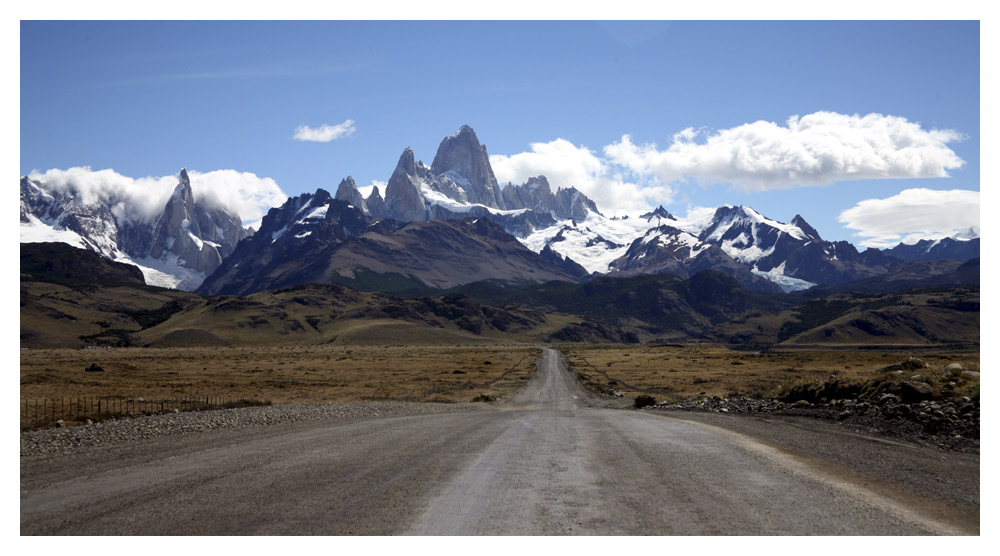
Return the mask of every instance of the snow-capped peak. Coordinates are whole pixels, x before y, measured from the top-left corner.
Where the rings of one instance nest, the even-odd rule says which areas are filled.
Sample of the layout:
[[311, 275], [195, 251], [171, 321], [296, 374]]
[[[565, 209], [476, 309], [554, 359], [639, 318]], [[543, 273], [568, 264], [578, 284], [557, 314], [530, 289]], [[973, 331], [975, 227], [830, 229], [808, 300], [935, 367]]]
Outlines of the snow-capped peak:
[[730, 205], [726, 205], [717, 209], [714, 218], [701, 234], [701, 240], [715, 243], [734, 239], [742, 235], [746, 236], [745, 241], [750, 241], [756, 245], [759, 237], [765, 235], [768, 228], [788, 235], [795, 239], [805, 241], [810, 239], [804, 231], [796, 225], [783, 223], [767, 218], [752, 208], [741, 205], [737, 207]]

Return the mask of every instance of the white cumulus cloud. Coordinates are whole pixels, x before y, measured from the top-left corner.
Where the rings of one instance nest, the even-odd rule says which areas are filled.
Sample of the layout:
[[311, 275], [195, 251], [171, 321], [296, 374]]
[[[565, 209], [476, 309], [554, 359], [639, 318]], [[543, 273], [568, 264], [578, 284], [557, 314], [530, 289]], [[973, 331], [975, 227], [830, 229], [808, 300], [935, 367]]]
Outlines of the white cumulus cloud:
[[654, 177], [664, 183], [693, 180], [703, 184], [727, 183], [758, 191], [799, 186], [825, 185], [842, 180], [946, 177], [948, 170], [958, 168], [964, 163], [947, 145], [963, 138], [954, 130], [927, 129], [903, 117], [875, 114], [860, 116], [821, 111], [812, 114], [790, 117], [784, 125], [772, 122], [759, 121], [713, 132], [689, 128], [675, 133], [669, 146], [662, 150], [654, 144], [635, 145], [628, 134], [603, 150], [609, 161], [643, 177]]
[[380, 196], [384, 198], [386, 192], [387, 182], [379, 180], [372, 180], [371, 184], [367, 186], [359, 186], [358, 189], [364, 199], [368, 199], [377, 187]]
[[344, 137], [349, 136], [355, 132], [354, 120], [348, 119], [341, 123], [334, 125], [324, 124], [318, 128], [313, 128], [306, 125], [297, 126], [293, 138], [300, 141], [327, 142]]
[[867, 247], [892, 247], [900, 243], [914, 243], [922, 239], [935, 239], [965, 235], [971, 227], [978, 231], [980, 223], [980, 192], [968, 190], [951, 190], [943, 191], [918, 188], [908, 189], [888, 198], [863, 200], [840, 214], [838, 219], [846, 227], [857, 231], [856, 236], [863, 238], [859, 245]]
[[196, 202], [204, 202], [206, 206], [223, 208], [240, 216], [244, 225], [259, 228], [260, 221], [269, 209], [283, 204], [288, 198], [273, 178], [260, 177], [253, 173], [236, 171], [231, 169], [224, 169], [202, 173], [195, 171], [188, 171], [189, 177]]
[[510, 155], [490, 155], [490, 163], [500, 184], [522, 184], [532, 177], [544, 175], [553, 189], [575, 187], [596, 202], [597, 206], [605, 213], [632, 212], [647, 209], [651, 204], [670, 203], [674, 191], [668, 186], [656, 183], [648, 183], [644, 186], [625, 181], [620, 171], [586, 147], [575, 145], [569, 141], [560, 138], [546, 143], [531, 143], [531, 151]]
[[[44, 172], [34, 171], [29, 175], [29, 179], [41, 182], [56, 193], [73, 193], [81, 204], [90, 206], [101, 204], [109, 206], [116, 217], [131, 220], [147, 220], [160, 214], [180, 180], [177, 175], [134, 178], [122, 175], [111, 169], [93, 170], [89, 167], [75, 167], [64, 170], [51, 169]], [[232, 170], [216, 170], [208, 172], [187, 171], [196, 202], [203, 203], [210, 208], [222, 208], [239, 215], [245, 226], [259, 227], [260, 220], [270, 207], [281, 205], [288, 198], [273, 179], [259, 177], [252, 173]]]
[[131, 178], [118, 173], [111, 169], [93, 171], [89, 166], [64, 169], [51, 169], [44, 172], [34, 171], [29, 174], [29, 179], [42, 182], [52, 191], [63, 194], [71, 194], [76, 197], [81, 205], [90, 206], [101, 204], [109, 206], [117, 217], [132, 220], [146, 220], [162, 210], [179, 180], [177, 176]]

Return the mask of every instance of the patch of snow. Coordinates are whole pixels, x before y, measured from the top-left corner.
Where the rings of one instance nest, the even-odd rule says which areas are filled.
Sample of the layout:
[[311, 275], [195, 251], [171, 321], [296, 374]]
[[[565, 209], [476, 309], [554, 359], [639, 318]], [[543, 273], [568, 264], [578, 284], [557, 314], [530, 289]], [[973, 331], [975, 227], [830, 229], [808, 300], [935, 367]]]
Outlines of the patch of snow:
[[767, 218], [760, 213], [749, 207], [742, 206], [743, 213], [747, 215], [757, 224], [762, 224], [776, 229], [789, 235], [798, 240], [807, 240], [808, 238], [802, 230], [798, 226], [783, 223]]
[[689, 233], [681, 231], [676, 234], [664, 232], [657, 229], [652, 229], [642, 239], [643, 244], [653, 243], [666, 248], [673, 248], [674, 251], [678, 251], [686, 247], [689, 251], [688, 258], [694, 258], [702, 252], [710, 247], [710, 245], [702, 242], [695, 236]]
[[[562, 256], [569, 257], [590, 272], [606, 273], [609, 269], [610, 263], [624, 254], [634, 239], [643, 235], [656, 225], [639, 219], [621, 220], [614, 220], [595, 213], [589, 213], [584, 221], [575, 222], [570, 219], [560, 220], [553, 214], [556, 224], [547, 228], [536, 230], [525, 238], [518, 238], [524, 245], [533, 251], [539, 252], [547, 245]], [[599, 236], [621, 246], [613, 249], [602, 242], [588, 245]], [[562, 231], [563, 241], [550, 243]]]
[[[754, 239], [760, 235], [756, 232], [762, 226], [766, 226], [787, 234], [798, 240], [805, 241], [809, 239], [801, 229], [794, 225], [781, 223], [765, 217], [750, 207], [741, 206], [739, 211], [718, 224], [706, 241], [716, 243], [722, 240], [722, 238], [732, 227], [744, 225], [751, 229]], [[732, 208], [731, 204], [725, 207]]]
[[472, 186], [471, 182], [464, 176], [450, 169], [443, 174], [453, 181], [459, 187], [464, 190]]
[[304, 238], [312, 234], [312, 231], [304, 231], [295, 235], [294, 237], [300, 239]]
[[501, 215], [520, 215], [529, 209], [505, 210], [498, 209], [475, 203], [467, 203], [455, 200], [440, 192], [433, 189], [422, 179], [420, 183], [422, 193], [427, 206], [436, 205], [455, 213], [466, 213], [475, 207], [480, 207], [491, 213]]
[[980, 237], [980, 230], [979, 226], [972, 226], [967, 229], [953, 235], [952, 239], [960, 241], [969, 241]]
[[763, 250], [756, 245], [750, 245], [746, 247], [735, 247], [734, 244], [737, 240], [727, 240], [722, 243], [721, 247], [724, 252], [733, 258], [744, 264], [749, 264], [773, 254], [775, 247], [773, 246], [766, 250]]
[[695, 236], [686, 232], [683, 232], [675, 236], [672, 236], [676, 243], [689, 248], [689, 258], [694, 258], [702, 252], [710, 247], [710, 245], [701, 241]]
[[168, 254], [162, 259], [155, 259], [150, 257], [142, 258], [132, 258], [120, 253], [113, 261], [136, 265], [142, 271], [146, 284], [162, 287], [191, 291], [195, 290], [206, 278], [206, 274], [182, 266], [184, 261], [173, 254]]
[[70, 230], [63, 229], [59, 229], [42, 221], [30, 213], [28, 216], [30, 223], [20, 223], [20, 243], [32, 243], [55, 242], [65, 243], [80, 248], [87, 249], [87, 244], [79, 234]]
[[[187, 231], [188, 236], [198, 247], [199, 251], [203, 250], [204, 246], [202, 240], [189, 231]], [[183, 221], [187, 223], [187, 220]]]
[[305, 204], [296, 211], [296, 216], [297, 216], [307, 209], [307, 208], [311, 206], [312, 202], [312, 198], [310, 198]]
[[781, 272], [776, 268], [771, 271], [766, 272], [755, 269], [750, 270], [755, 274], [775, 283], [786, 293], [808, 289], [816, 285], [815, 283], [783, 275], [784, 263], [780, 266]]
[[330, 205], [323, 205], [318, 207], [317, 207], [308, 214], [300, 221], [297, 223], [303, 223], [309, 220], [321, 220], [325, 218]]

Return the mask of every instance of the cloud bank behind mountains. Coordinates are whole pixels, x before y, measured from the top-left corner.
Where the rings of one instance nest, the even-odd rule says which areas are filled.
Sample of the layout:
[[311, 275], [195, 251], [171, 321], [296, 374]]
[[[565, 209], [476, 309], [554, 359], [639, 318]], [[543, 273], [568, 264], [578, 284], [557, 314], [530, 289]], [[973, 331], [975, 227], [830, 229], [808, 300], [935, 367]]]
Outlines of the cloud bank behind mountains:
[[604, 152], [610, 161], [640, 175], [652, 175], [664, 182], [691, 180], [704, 184], [726, 183], [757, 191], [803, 186], [825, 185], [846, 180], [948, 177], [948, 170], [959, 168], [964, 162], [946, 145], [962, 139], [961, 134], [953, 130], [929, 130], [902, 117], [871, 114], [860, 116], [821, 111], [801, 117], [792, 115], [783, 126], [773, 122], [759, 121], [712, 133], [689, 128], [675, 134], [669, 147], [660, 151], [655, 144], [637, 146], [627, 134], [618, 142], [604, 148]]
[[[118, 173], [111, 169], [93, 170], [89, 167], [75, 167], [64, 170], [52, 169], [43, 172], [33, 171], [28, 178], [43, 183], [53, 192], [74, 194], [83, 205], [105, 204], [111, 208], [116, 217], [132, 220], [148, 220], [161, 212], [179, 182], [178, 176], [132, 178]], [[272, 207], [281, 205], [287, 198], [273, 178], [259, 177], [252, 173], [233, 170], [217, 170], [204, 173], [190, 170], [188, 172], [196, 202], [205, 204], [207, 208], [222, 208], [239, 215], [245, 226], [258, 227], [263, 216]]]
[[688, 128], [674, 133], [666, 149], [651, 143], [638, 145], [627, 135], [603, 148], [600, 156], [592, 150], [560, 138], [546, 143], [532, 143], [530, 152], [489, 157], [499, 182], [522, 183], [529, 177], [543, 173], [554, 187], [576, 187], [595, 200], [604, 211], [632, 211], [672, 201], [682, 184], [693, 181], [703, 185], [727, 184], [750, 191], [826, 185], [846, 180], [948, 177], [948, 172], [965, 164], [948, 145], [961, 140], [963, 135], [953, 130], [928, 129], [903, 117], [877, 114], [847, 115], [824, 111], [790, 118], [783, 124], [759, 121], [727, 129], [711, 131]]
[[863, 238], [858, 244], [867, 247], [890, 248], [901, 242], [911, 244], [923, 239], [937, 239], [947, 237], [977, 237], [980, 224], [980, 192], [968, 190], [953, 190], [943, 191], [918, 188], [905, 190], [896, 195], [883, 199], [870, 199], [861, 201], [853, 207], [842, 212], [837, 219], [848, 228], [857, 230], [856, 236]]
[[652, 183], [641, 185], [624, 180], [621, 171], [586, 147], [575, 145], [569, 141], [560, 138], [546, 143], [531, 143], [531, 151], [512, 155], [491, 155], [489, 159], [495, 175], [501, 184], [511, 183], [522, 184], [532, 177], [544, 175], [554, 190], [561, 188], [575, 187], [593, 200], [602, 211], [609, 213], [643, 211], [651, 205], [671, 202], [674, 191], [669, 187]]

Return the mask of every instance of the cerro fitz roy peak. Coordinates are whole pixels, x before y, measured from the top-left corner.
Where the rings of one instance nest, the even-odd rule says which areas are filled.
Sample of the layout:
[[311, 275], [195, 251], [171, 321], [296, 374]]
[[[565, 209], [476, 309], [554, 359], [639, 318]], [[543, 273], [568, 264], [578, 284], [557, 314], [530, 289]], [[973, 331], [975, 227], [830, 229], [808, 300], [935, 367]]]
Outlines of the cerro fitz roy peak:
[[498, 184], [486, 150], [471, 127], [464, 126], [442, 141], [429, 168], [406, 147], [382, 192], [377, 186], [366, 198], [350, 175], [340, 181], [333, 196], [323, 189], [294, 197], [269, 211], [256, 232], [242, 227], [240, 217], [224, 207], [209, 207], [197, 202], [186, 170], [181, 170], [177, 187], [160, 212], [138, 216], [120, 199], [109, 198], [89, 203], [70, 186], [21, 179], [21, 241], [62, 241], [92, 250], [109, 258], [139, 265], [148, 283], [209, 293], [244, 293], [308, 282], [336, 282], [378, 288], [388, 280], [426, 287], [443, 288], [488, 279], [512, 285], [553, 280], [582, 281], [601, 275], [675, 274], [685, 279], [707, 268], [729, 274], [745, 288], [758, 291], [794, 291], [820, 284], [844, 283], [880, 275], [909, 260], [979, 257], [978, 231], [962, 237], [860, 252], [849, 242], [828, 242], [798, 214], [788, 223], [777, 222], [746, 206], [720, 206], [708, 219], [677, 218], [662, 207], [637, 217], [605, 217], [588, 197], [572, 186], [553, 190], [545, 176], [532, 177], [522, 184]]

